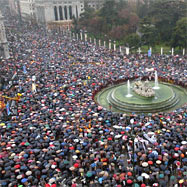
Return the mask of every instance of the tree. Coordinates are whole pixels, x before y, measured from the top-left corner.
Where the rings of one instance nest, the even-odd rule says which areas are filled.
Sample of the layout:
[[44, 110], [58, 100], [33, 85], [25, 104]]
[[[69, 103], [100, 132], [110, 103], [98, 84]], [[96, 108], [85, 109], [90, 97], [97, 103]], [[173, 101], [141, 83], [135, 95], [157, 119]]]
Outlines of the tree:
[[160, 33], [161, 39], [163, 41], [170, 41], [172, 33], [173, 30], [176, 24], [176, 23], [180, 18], [185, 17], [186, 11], [186, 2], [184, 2], [177, 0], [156, 0], [150, 7], [150, 11], [148, 15], [152, 18], [152, 22]]
[[140, 35], [138, 35], [134, 33], [129, 35], [125, 38], [125, 42], [127, 46], [128, 45], [130, 49], [134, 48], [132, 49], [136, 49], [140, 46], [140, 42], [141, 40], [139, 36]]
[[142, 19], [143, 18], [147, 16], [149, 11], [149, 7], [151, 6], [152, 1], [148, 0], [138, 0], [137, 3], [137, 10], [136, 10], [138, 17]]
[[90, 21], [94, 16], [95, 18], [95, 11], [94, 9], [89, 7], [86, 5], [85, 6], [85, 10], [80, 16], [80, 20], [79, 18], [78, 25], [83, 29], [87, 28], [85, 29], [89, 30], [90, 25]]
[[171, 43], [172, 47], [176, 47], [178, 46], [186, 49], [187, 47], [187, 17], [183, 17], [185, 18], [180, 18], [182, 19], [178, 20], [173, 33]]
[[156, 29], [154, 24], [152, 23], [150, 18], [147, 17], [143, 19], [140, 24], [140, 31], [142, 35], [142, 39], [141, 37], [143, 43], [147, 45], [149, 46], [147, 47], [153, 47], [155, 45], [158, 38], [158, 34], [157, 29]]

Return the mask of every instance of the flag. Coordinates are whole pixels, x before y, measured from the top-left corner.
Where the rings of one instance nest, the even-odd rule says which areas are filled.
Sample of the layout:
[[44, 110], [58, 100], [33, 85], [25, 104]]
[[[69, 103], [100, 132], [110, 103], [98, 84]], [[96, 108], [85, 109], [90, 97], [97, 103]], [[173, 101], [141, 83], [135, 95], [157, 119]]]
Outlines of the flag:
[[26, 66], [24, 64], [23, 69], [23, 73], [26, 74], [27, 73], [26, 69]]
[[149, 49], [148, 52], [148, 57], [151, 57], [151, 49]]
[[7, 114], [10, 115], [11, 114], [9, 104], [8, 102], [6, 106], [7, 112]]

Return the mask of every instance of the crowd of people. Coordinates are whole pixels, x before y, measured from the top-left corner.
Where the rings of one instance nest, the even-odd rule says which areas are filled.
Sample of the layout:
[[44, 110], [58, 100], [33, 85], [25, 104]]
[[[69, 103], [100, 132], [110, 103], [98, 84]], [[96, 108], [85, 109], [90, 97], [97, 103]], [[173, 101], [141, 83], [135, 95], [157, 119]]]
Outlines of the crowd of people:
[[[97, 90], [106, 85], [126, 78], [151, 77], [155, 72], [145, 70], [151, 68], [158, 71], [158, 76], [186, 87], [187, 83], [187, 65], [185, 56], [154, 55], [150, 58], [145, 55], [123, 55], [118, 51], [113, 51], [103, 47], [99, 47], [94, 44], [73, 38], [66, 34], [55, 32], [47, 32], [43, 28], [26, 25], [21, 25], [12, 18], [7, 29], [11, 58], [1, 60], [1, 68], [10, 78], [15, 74], [14, 90], [10, 92], [5, 89], [3, 93], [11, 97], [20, 94], [20, 100], [15, 103], [14, 111], [10, 108], [10, 112], [8, 120], [0, 122], [0, 186], [18, 187], [25, 186], [35, 187], [41, 186], [49, 187], [62, 186], [75, 187], [86, 186], [93, 187], [97, 186], [116, 187], [129, 186], [140, 187], [157, 186], [161, 187], [172, 186], [187, 186], [187, 169], [186, 162], [187, 144], [186, 140], [187, 130], [187, 109], [185, 105], [171, 112], [161, 112], [154, 114], [137, 114], [133, 113], [129, 115], [110, 111], [98, 105], [95, 101], [93, 96]], [[144, 137], [153, 137], [155, 141], [151, 141]]]

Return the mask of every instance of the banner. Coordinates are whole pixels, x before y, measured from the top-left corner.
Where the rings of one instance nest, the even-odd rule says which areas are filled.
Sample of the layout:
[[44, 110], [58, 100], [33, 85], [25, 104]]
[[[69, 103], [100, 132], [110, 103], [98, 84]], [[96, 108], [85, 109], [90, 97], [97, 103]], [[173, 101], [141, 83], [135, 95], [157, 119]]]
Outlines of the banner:
[[9, 104], [8, 102], [6, 106], [7, 114], [10, 115], [11, 114]]

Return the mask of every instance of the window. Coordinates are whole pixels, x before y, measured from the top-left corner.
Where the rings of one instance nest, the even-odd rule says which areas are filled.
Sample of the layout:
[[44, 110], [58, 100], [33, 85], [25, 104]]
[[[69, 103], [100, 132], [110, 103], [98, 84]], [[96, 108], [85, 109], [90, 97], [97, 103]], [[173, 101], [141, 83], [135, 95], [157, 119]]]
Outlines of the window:
[[67, 6], [65, 6], [64, 9], [65, 18], [67, 21]]
[[78, 19], [78, 9], [76, 4], [76, 16]]
[[72, 6], [69, 6], [69, 14], [71, 20], [72, 18]]
[[55, 21], [58, 21], [58, 17], [57, 8], [55, 5], [54, 9]]
[[59, 6], [59, 14], [60, 20], [63, 20], [62, 7], [63, 6]]

